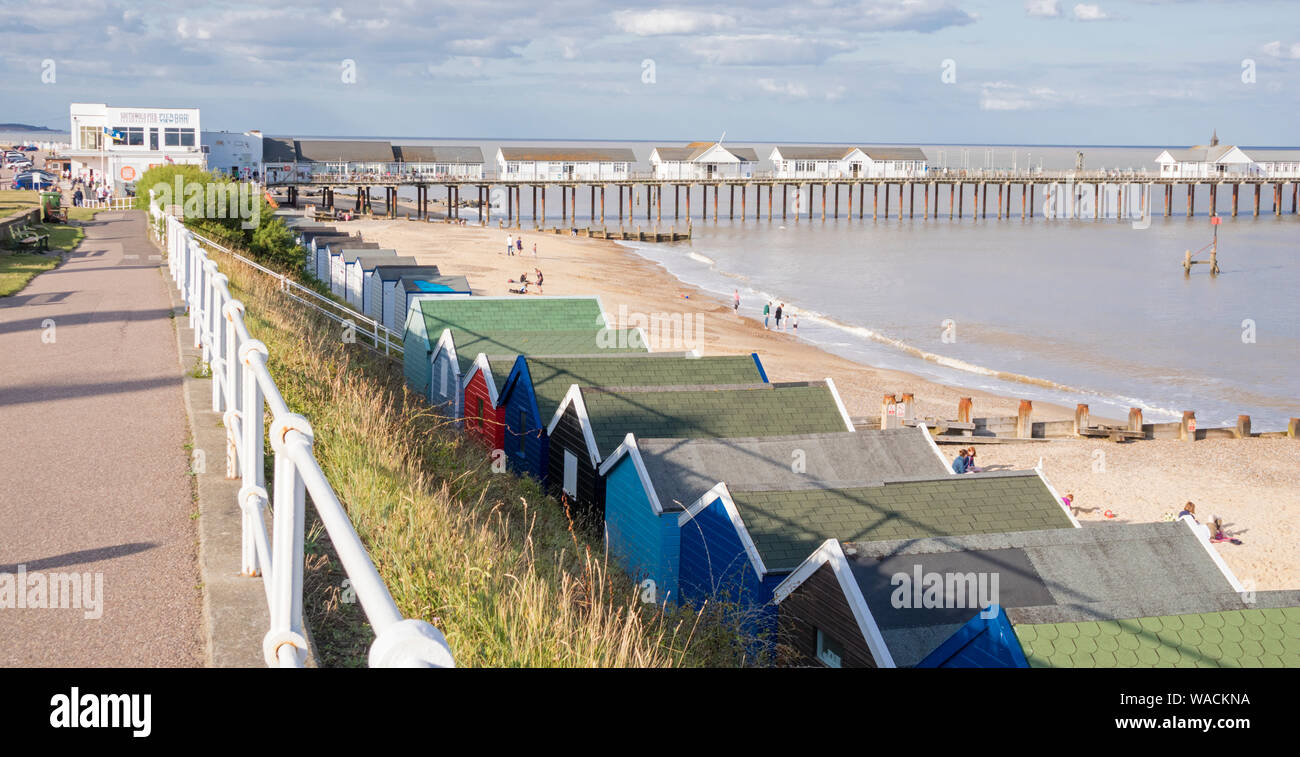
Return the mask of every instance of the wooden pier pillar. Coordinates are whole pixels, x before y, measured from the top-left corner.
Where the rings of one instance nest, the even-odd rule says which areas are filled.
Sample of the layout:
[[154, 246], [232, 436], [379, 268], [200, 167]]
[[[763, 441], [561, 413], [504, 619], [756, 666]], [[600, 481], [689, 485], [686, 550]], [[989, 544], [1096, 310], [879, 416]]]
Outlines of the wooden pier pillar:
[[980, 182], [980, 188], [982, 196], [981, 209], [981, 218], [986, 219], [987, 217], [987, 182]]
[[[813, 218], [814, 206], [813, 200], [814, 194], [814, 185], [810, 182], [808, 185], [808, 219], [810, 222]], [[822, 200], [823, 208], [823, 221], [825, 216], [824, 208], [825, 202], [825, 193], [823, 192]]]
[[507, 187], [507, 216], [506, 220], [507, 226], [511, 225], [514, 218], [514, 188], [510, 187]]
[[[861, 221], [864, 217], [865, 205], [865, 183], [859, 183], [859, 218]], [[1293, 206], [1295, 204], [1293, 200]]]
[[1184, 411], [1180, 422], [1179, 433], [1179, 441], [1195, 441], [1196, 424], [1194, 411]]
[[880, 183], [873, 183], [873, 222], [878, 220], [879, 193]]
[[1034, 217], [1035, 196], [1036, 184], [1031, 183], [1029, 189], [1029, 214], [1030, 218]]
[[924, 189], [924, 199], [923, 218], [929, 216], [930, 210], [930, 183], [927, 183]]
[[[908, 214], [910, 219], [914, 218], [915, 192], [915, 185], [911, 182], [907, 182], [908, 191], [909, 193]], [[900, 216], [901, 218], [902, 201], [901, 192], [900, 195]]]
[[564, 186], [561, 186], [562, 212], [562, 224], [566, 226], [569, 224], [568, 192], [568, 188]]
[[1238, 214], [1238, 209], [1239, 183], [1233, 183], [1232, 188], [1232, 206], [1231, 215], [1235, 218]]
[[1282, 194], [1282, 183], [1277, 183], [1275, 187], [1274, 204], [1275, 216], [1281, 216]]
[[962, 219], [964, 216], [964, 182], [959, 182], [957, 186], [958, 194], [958, 210], [957, 215], [958, 219]]
[[[741, 219], [744, 220], [747, 207], [747, 185], [741, 185]], [[758, 219], [759, 213], [757, 206], [758, 202], [756, 197], [756, 220]]]
[[1234, 436], [1239, 439], [1251, 437], [1251, 417], [1248, 415], [1238, 415], [1235, 429], [1234, 430]]
[[1210, 183], [1210, 201], [1211, 205], [1210, 212], [1211, 217], [1217, 216], [1217, 183]]
[[1195, 183], [1189, 183], [1187, 190], [1187, 217], [1189, 218], [1193, 216], [1194, 212], [1194, 193]]
[[1100, 218], [1100, 184], [1094, 184], [1094, 219], [1096, 220]]
[[[838, 221], [839, 215], [839, 204], [840, 200], [839, 191], [839, 183], [831, 184], [834, 192], [834, 219]], [[827, 185], [823, 184], [823, 202], [824, 200]]]
[[964, 397], [959, 399], [957, 411], [957, 422], [965, 424], [971, 423], [972, 399], [968, 397]]
[[949, 183], [950, 191], [950, 199], [949, 208], [950, 212], [949, 217], [951, 221], [954, 216], [955, 183]]
[[1003, 216], [1003, 189], [1002, 185], [998, 185], [997, 190], [997, 198], [996, 219], [1001, 220]]
[[1254, 185], [1254, 206], [1253, 213], [1254, 217], [1258, 217], [1260, 204], [1261, 184], [1256, 182]]
[[[826, 219], [826, 206], [827, 184], [822, 184], [821, 203], [821, 219], [824, 223]], [[813, 185], [809, 185], [810, 199], [814, 189]], [[812, 218], [811, 207], [809, 217]]]
[[651, 220], [652, 189], [652, 185], [648, 184], [646, 186], [646, 216], [647, 226]]
[[903, 212], [905, 204], [904, 191], [905, 183], [898, 183], [899, 191], [899, 197], [897, 219], [901, 221], [903, 216]]
[[1128, 416], [1128, 430], [1141, 432], [1143, 429], [1143, 413], [1141, 408], [1131, 407]]
[[728, 184], [729, 188], [729, 220], [734, 220], [735, 190], [735, 184]]
[[1076, 405], [1074, 418], [1073, 431], [1076, 436], [1080, 436], [1090, 426], [1089, 405], [1081, 403]]
[[[618, 185], [618, 192], [619, 192], [618, 198], [619, 222], [621, 228], [624, 223], [624, 205], [623, 200], [624, 188], [622, 184]], [[688, 198], [688, 208], [689, 206], [689, 196]]]
[[886, 182], [885, 187], [886, 190], [885, 195], [885, 210], [884, 208], [886, 219], [888, 220], [890, 213], [890, 184]]
[[1293, 215], [1297, 213], [1297, 199], [1300, 199], [1300, 182], [1293, 181], [1292, 184], [1293, 189], [1292, 202], [1292, 211]]
[[1171, 216], [1172, 197], [1172, 184], [1165, 184], [1165, 217], [1167, 218]]
[[1016, 438], [1032, 438], [1032, 401], [1022, 399], [1019, 403], [1015, 429]]
[[782, 219], [785, 220], [787, 216], [787, 195], [788, 185], [783, 183], [782, 188]]
[[655, 189], [656, 224], [656, 227], [662, 223], [662, 195], [663, 185], [657, 185]]
[[[851, 183], [847, 188], [847, 218], [851, 221], [853, 210], [853, 202], [852, 191], [854, 187]], [[838, 189], [837, 191], [837, 201], [838, 199]]]
[[716, 223], [718, 219], [719, 191], [719, 186], [716, 184], [714, 184], [714, 222]]

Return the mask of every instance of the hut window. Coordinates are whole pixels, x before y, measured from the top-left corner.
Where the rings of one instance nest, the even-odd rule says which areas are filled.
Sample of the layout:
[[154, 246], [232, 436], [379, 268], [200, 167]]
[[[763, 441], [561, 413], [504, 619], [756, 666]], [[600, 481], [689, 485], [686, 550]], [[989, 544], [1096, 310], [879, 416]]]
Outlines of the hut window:
[[828, 667], [838, 668], [842, 666], [843, 649], [839, 643], [824, 633], [821, 629], [817, 629], [816, 634], [817, 659]]
[[577, 486], [577, 457], [567, 450], [564, 452], [563, 489], [564, 493], [571, 495], [575, 495]]

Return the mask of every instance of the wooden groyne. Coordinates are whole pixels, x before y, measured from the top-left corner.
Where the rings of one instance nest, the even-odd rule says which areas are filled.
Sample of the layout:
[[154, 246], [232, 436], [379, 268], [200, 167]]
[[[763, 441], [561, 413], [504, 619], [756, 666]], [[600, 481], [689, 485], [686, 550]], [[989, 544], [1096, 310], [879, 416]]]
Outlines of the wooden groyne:
[[1027, 442], [1061, 439], [1095, 438], [1118, 442], [1145, 440], [1167, 440], [1194, 441], [1208, 439], [1278, 438], [1300, 439], [1300, 418], [1290, 417], [1286, 431], [1254, 432], [1249, 415], [1239, 415], [1235, 426], [1198, 428], [1194, 411], [1184, 411], [1181, 420], [1161, 423], [1145, 423], [1141, 408], [1130, 408], [1127, 422], [1120, 425], [1093, 423], [1088, 404], [1077, 404], [1073, 419], [1049, 421], [1033, 421], [1033, 401], [1020, 399], [1017, 416], [972, 417], [972, 398], [960, 398], [955, 419], [915, 416], [914, 394], [905, 393], [900, 396], [889, 394], [883, 396], [879, 418], [854, 418], [854, 426], [861, 428], [900, 428], [924, 423], [937, 443], [955, 443], [1016, 441]]

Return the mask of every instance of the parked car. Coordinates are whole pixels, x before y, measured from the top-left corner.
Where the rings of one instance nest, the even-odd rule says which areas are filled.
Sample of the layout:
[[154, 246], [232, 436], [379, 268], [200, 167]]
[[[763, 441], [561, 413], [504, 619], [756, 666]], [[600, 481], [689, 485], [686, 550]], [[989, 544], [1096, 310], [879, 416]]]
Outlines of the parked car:
[[17, 148], [22, 151], [29, 152], [34, 152], [38, 151], [38, 147], [34, 145], [28, 145]]
[[57, 180], [53, 175], [37, 171], [22, 172], [13, 178], [12, 189], [48, 189], [57, 185]]
[[18, 156], [19, 157], [6, 158], [5, 163], [6, 167], [20, 170], [33, 167], [32, 161], [26, 157]]

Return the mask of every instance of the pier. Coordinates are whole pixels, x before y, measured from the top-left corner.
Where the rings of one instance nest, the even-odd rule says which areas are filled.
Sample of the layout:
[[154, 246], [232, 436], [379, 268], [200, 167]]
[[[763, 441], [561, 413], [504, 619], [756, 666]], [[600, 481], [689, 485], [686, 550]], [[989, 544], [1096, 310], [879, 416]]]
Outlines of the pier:
[[[399, 188], [415, 189], [415, 218], [427, 220], [432, 196], [442, 195], [449, 218], [459, 219], [464, 208], [481, 208], [479, 223], [504, 227], [547, 226], [547, 198], [559, 195], [559, 208], [552, 204], [549, 218], [565, 228], [576, 226], [579, 198], [587, 200], [591, 221], [602, 229], [616, 222], [620, 228], [633, 223], [658, 230], [665, 222], [672, 224], [727, 220], [783, 221], [851, 219], [917, 219], [937, 219], [945, 209], [948, 219], [1008, 220], [1038, 217], [1062, 219], [1140, 218], [1155, 215], [1158, 208], [1166, 218], [1174, 216], [1176, 199], [1185, 199], [1185, 216], [1194, 216], [1196, 196], [1203, 184], [1209, 191], [1211, 215], [1218, 215], [1219, 188], [1231, 191], [1230, 215], [1239, 215], [1241, 190], [1253, 191], [1252, 216], [1259, 217], [1265, 189], [1271, 202], [1263, 211], [1275, 216], [1297, 215], [1300, 177], [1232, 176], [1201, 178], [1163, 178], [1144, 174], [1088, 172], [1030, 173], [994, 172], [970, 175], [961, 172], [935, 171], [914, 177], [792, 178], [764, 175], [746, 178], [668, 179], [640, 176], [612, 179], [514, 180], [497, 177], [447, 178], [416, 174], [324, 174], [268, 182], [268, 189], [283, 189], [296, 207], [302, 192], [319, 193], [323, 207], [334, 208], [336, 190], [355, 190], [351, 209], [359, 213], [370, 210], [372, 190], [383, 189], [387, 216], [396, 218]], [[971, 213], [964, 212], [969, 194]]]

